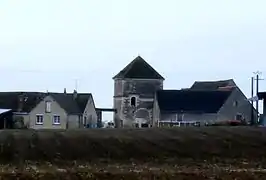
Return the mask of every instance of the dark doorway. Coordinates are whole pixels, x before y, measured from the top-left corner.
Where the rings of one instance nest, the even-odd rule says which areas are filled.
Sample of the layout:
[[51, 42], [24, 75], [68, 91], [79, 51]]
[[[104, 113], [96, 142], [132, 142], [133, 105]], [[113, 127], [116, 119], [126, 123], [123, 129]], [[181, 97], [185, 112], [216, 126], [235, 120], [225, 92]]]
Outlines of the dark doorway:
[[144, 128], [148, 128], [149, 126], [149, 124], [145, 123], [140, 125], [142, 126], [140, 127]]
[[11, 111], [10, 111], [0, 114], [0, 129], [12, 129], [14, 127], [13, 124], [13, 112]]

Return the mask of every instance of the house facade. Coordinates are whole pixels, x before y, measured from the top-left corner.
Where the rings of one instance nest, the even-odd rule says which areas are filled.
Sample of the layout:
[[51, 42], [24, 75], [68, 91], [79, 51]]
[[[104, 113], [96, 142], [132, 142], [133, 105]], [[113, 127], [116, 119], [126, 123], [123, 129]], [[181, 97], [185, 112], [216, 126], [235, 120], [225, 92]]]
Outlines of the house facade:
[[139, 56], [129, 64], [114, 77], [114, 98], [113, 96], [114, 104], [114, 108], [117, 111], [114, 116], [115, 127], [132, 127], [149, 126], [152, 124], [153, 116], [153, 106], [155, 94], [156, 91], [163, 89], [163, 84], [164, 78], [155, 70], [142, 58]]
[[24, 126], [31, 129], [74, 129], [88, 127], [96, 127], [97, 123], [97, 117], [94, 103], [92, 95], [89, 93], [78, 93], [75, 91], [72, 93], [52, 93], [30, 92], [0, 92], [0, 108], [9, 108], [13, 110], [13, 117], [15, 121], [22, 121]]

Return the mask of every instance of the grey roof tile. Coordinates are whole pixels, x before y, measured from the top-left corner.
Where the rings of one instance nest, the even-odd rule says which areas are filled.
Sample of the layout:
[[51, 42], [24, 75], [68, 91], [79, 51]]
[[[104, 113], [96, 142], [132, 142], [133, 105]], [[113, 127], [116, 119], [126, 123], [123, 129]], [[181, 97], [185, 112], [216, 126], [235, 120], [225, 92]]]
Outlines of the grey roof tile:
[[221, 91], [215, 90], [217, 91], [187, 90], [162, 90], [157, 92], [157, 100], [161, 111], [173, 112], [196, 113], [214, 113], [218, 112], [230, 95], [232, 91]]

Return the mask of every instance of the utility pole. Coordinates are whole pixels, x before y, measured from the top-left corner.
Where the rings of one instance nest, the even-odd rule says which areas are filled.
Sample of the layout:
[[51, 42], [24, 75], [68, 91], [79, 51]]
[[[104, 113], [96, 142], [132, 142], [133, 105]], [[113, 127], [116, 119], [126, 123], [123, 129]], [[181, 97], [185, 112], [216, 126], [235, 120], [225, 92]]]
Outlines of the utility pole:
[[254, 117], [254, 109], [253, 111], [254, 105], [253, 97], [254, 95], [254, 77], [251, 77], [251, 104], [252, 102], [251, 111], [251, 125], [254, 125], [255, 124]]
[[[256, 75], [255, 81], [256, 79], [256, 95], [258, 98], [259, 88], [259, 81], [262, 80], [263, 80], [263, 79], [259, 77], [262, 73], [260, 71], [257, 71], [253, 73]], [[257, 113], [256, 120], [256, 124], [258, 122], [259, 110], [259, 101], [260, 100], [256, 99], [256, 109]]]

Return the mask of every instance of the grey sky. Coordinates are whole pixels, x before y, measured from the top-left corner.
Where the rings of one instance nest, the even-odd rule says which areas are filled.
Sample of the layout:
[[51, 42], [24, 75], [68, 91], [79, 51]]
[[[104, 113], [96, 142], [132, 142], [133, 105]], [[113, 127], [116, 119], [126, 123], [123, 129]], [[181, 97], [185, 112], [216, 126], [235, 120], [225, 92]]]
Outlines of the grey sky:
[[[266, 0], [260, 0], [168, 0], [78, 0], [47, 0], [43, 1], [31, 0], [0, 0], [0, 39], [1, 83], [0, 91], [18, 90], [29, 91], [48, 91], [63, 92], [64, 86], [71, 93], [75, 86], [75, 79], [78, 79], [78, 92], [92, 92], [97, 106], [102, 107], [112, 107], [113, 85], [112, 77], [139, 54], [166, 78], [165, 88], [178, 89], [189, 86], [196, 80], [211, 80], [233, 78], [247, 96], [250, 96], [250, 77], [253, 71], [259, 70], [264, 72], [266, 65], [264, 61], [266, 57]], [[265, 81], [261, 81], [261, 89], [266, 90]]]

